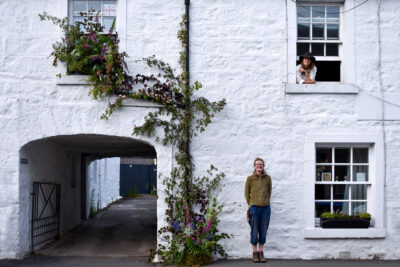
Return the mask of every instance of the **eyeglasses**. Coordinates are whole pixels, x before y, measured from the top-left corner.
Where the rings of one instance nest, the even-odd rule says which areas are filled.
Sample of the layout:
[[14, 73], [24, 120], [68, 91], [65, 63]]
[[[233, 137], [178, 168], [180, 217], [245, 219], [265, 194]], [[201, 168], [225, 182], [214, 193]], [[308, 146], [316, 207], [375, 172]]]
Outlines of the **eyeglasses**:
[[255, 164], [255, 166], [264, 166], [264, 164]]

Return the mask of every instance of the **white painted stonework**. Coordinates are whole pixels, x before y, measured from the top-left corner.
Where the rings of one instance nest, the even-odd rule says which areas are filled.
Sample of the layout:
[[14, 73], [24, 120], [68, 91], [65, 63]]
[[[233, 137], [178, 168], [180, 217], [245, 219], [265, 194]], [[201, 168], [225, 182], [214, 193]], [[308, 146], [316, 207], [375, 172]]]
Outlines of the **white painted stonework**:
[[[258, 156], [266, 160], [266, 171], [272, 176], [273, 186], [271, 203], [272, 215], [265, 250], [269, 258], [299, 258], [304, 259], [337, 258], [349, 251], [351, 258], [400, 259], [400, 204], [399, 197], [400, 123], [399, 119], [400, 59], [399, 42], [400, 0], [383, 0], [378, 14], [378, 0], [371, 0], [343, 16], [345, 85], [329, 84], [310, 86], [305, 90], [294, 84], [296, 25], [296, 6], [291, 0], [192, 0], [190, 7], [190, 61], [191, 81], [201, 81], [204, 87], [198, 93], [212, 100], [227, 98], [227, 105], [205, 132], [194, 139], [191, 147], [196, 167], [196, 175], [202, 175], [211, 162], [225, 173], [226, 177], [219, 201], [225, 205], [220, 218], [220, 230], [233, 234], [234, 238], [223, 243], [230, 258], [250, 257], [249, 228], [245, 218], [246, 206], [244, 195], [245, 178], [252, 172], [253, 159]], [[59, 31], [48, 22], [40, 22], [37, 14], [44, 11], [59, 16], [66, 14], [67, 0], [0, 1], [0, 109], [0, 258], [20, 258], [30, 252], [30, 205], [33, 180], [61, 183], [61, 235], [81, 222], [81, 175], [72, 173], [70, 168], [81, 169], [81, 157], [96, 150], [108, 157], [136, 156], [134, 147], [145, 144], [157, 151], [157, 172], [167, 176], [172, 167], [172, 148], [160, 145], [152, 137], [131, 137], [133, 125], [142, 123], [145, 115], [158, 107], [133, 104], [117, 112], [107, 121], [98, 119], [106, 107], [107, 101], [93, 101], [87, 94], [88, 88], [76, 81], [58, 83], [56, 75], [66, 67], [52, 67], [51, 44], [59, 38]], [[312, 157], [309, 151], [323, 134], [332, 137], [326, 142], [355, 142], [359, 133], [360, 141], [370, 144], [378, 151], [372, 159], [374, 181], [369, 211], [379, 224], [370, 231], [340, 232], [316, 228], [312, 222], [313, 175], [309, 168]], [[153, 54], [177, 67], [180, 48], [176, 33], [184, 8], [184, 0], [155, 1], [120, 0], [117, 31], [121, 31], [123, 47], [129, 55], [128, 62], [131, 74], [149, 71], [136, 60]], [[163, 227], [165, 206], [162, 193], [162, 184], [159, 178], [158, 227]], [[129, 155], [117, 155], [110, 142], [123, 150], [131, 144]], [[345, 0], [343, 9], [347, 10], [362, 2], [358, 0]], [[28, 163], [19, 163], [26, 158]], [[91, 146], [85, 144], [92, 139]]]
[[87, 204], [87, 210], [88, 212], [92, 201], [95, 210], [101, 209], [105, 207], [110, 203], [120, 198], [119, 192], [120, 188], [119, 180], [120, 178], [120, 158], [113, 157], [115, 158], [106, 158], [92, 161], [89, 165], [87, 174], [88, 178]]

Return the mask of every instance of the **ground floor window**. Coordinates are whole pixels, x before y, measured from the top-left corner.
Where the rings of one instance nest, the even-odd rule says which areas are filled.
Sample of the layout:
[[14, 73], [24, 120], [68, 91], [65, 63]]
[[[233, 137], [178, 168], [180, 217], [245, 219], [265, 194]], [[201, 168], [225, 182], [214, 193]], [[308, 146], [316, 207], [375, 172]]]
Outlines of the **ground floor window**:
[[318, 217], [324, 212], [335, 212], [344, 213], [350, 215], [359, 215], [360, 213], [368, 211], [368, 191], [370, 190], [371, 184], [369, 177], [369, 170], [370, 166], [369, 161], [369, 146], [361, 145], [356, 146], [330, 145], [317, 145], [315, 152], [316, 163], [315, 164], [315, 216]]

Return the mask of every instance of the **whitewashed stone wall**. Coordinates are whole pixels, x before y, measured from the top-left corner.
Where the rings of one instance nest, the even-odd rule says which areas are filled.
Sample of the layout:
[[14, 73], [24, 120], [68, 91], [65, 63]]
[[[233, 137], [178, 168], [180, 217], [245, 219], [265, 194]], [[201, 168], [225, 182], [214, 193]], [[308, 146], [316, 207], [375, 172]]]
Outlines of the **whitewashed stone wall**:
[[95, 210], [104, 208], [110, 203], [120, 198], [119, 192], [120, 188], [120, 158], [105, 158], [101, 159], [92, 161], [89, 165], [87, 174], [88, 178], [87, 195], [87, 210], [89, 213], [91, 201]]
[[[48, 141], [39, 141], [30, 143], [20, 149], [20, 158], [29, 161], [26, 163], [21, 163], [19, 170], [19, 199], [20, 203], [19, 212], [20, 216], [19, 221], [19, 236], [20, 248], [23, 252], [29, 251], [31, 243], [31, 222], [32, 202], [33, 182], [50, 183], [60, 184], [60, 205], [62, 208], [60, 214], [60, 236], [80, 223], [80, 175], [79, 177], [80, 166], [76, 166], [77, 173], [71, 173], [71, 168], [72, 164], [80, 164], [80, 156], [67, 151], [61, 146]], [[9, 231], [16, 231], [15, 226], [10, 226]], [[49, 192], [44, 192], [47, 198]], [[39, 195], [40, 200], [43, 196]], [[52, 203], [54, 208], [55, 203]]]
[[[380, 54], [383, 91], [388, 100], [395, 101], [400, 84], [399, 49], [400, 0], [382, 0], [380, 25], [381, 43], [378, 42], [378, 1], [372, 0], [354, 10], [354, 83], [361, 91], [357, 94], [285, 94], [289, 65], [287, 10], [291, 0], [236, 0], [196, 0], [191, 2], [191, 79], [201, 81], [204, 87], [200, 93], [212, 100], [227, 98], [227, 106], [215, 119], [206, 132], [194, 139], [192, 150], [198, 174], [206, 170], [211, 162], [226, 173], [225, 186], [219, 198], [226, 208], [220, 219], [221, 230], [233, 234], [235, 239], [227, 240], [224, 245], [231, 258], [250, 257], [249, 228], [245, 219], [246, 206], [243, 191], [245, 179], [251, 172], [253, 159], [259, 155], [266, 160], [266, 170], [273, 178], [272, 214], [265, 254], [272, 258], [339, 258], [339, 251], [348, 251], [353, 258], [371, 258], [375, 256], [387, 259], [398, 259], [400, 246], [400, 202], [397, 197], [400, 188], [399, 177], [400, 122], [395, 120], [385, 122], [386, 149], [385, 224], [387, 233], [384, 239], [307, 239], [303, 238], [305, 200], [305, 135], [316, 132], [329, 133], [382, 133], [382, 126], [380, 120], [359, 120], [358, 107], [364, 104], [357, 99], [363, 94], [380, 95], [378, 59]], [[28, 142], [50, 136], [84, 133], [130, 136], [132, 124], [140, 122], [150, 109], [125, 108], [106, 122], [98, 119], [106, 103], [92, 101], [87, 95], [87, 89], [82, 86], [59, 86], [54, 75], [59, 72], [51, 66], [51, 43], [57, 39], [57, 30], [48, 23], [40, 23], [37, 14], [45, 10], [54, 15], [59, 11], [56, 1], [43, 0], [34, 2], [18, 1], [1, 1], [0, 6], [0, 126], [2, 130], [0, 144], [0, 225], [0, 258], [20, 257], [28, 251], [24, 240], [20, 237], [26, 228], [24, 200], [20, 198], [22, 187], [19, 175], [19, 152], [21, 147]], [[126, 45], [131, 73], [141, 72], [146, 69], [134, 60], [154, 54], [176, 66], [179, 48], [176, 32], [184, 6], [184, 0], [143, 1], [127, 1], [126, 16]], [[150, 138], [140, 138], [156, 147], [159, 173], [168, 174], [171, 168], [171, 148], [156, 143]], [[162, 227], [165, 205], [161, 196], [158, 201], [158, 226]], [[346, 1], [346, 6], [353, 6], [361, 1]], [[391, 105], [391, 112], [399, 112], [398, 107]], [[379, 109], [380, 101], [370, 109]]]

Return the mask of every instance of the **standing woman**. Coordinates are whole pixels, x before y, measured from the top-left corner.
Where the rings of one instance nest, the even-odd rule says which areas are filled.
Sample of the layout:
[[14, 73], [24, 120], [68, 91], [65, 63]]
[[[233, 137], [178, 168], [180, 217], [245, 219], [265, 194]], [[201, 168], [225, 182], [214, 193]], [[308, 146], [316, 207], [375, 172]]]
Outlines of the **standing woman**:
[[248, 213], [248, 218], [251, 229], [251, 236], [250, 243], [252, 244], [253, 254], [253, 262], [265, 262], [263, 251], [263, 246], [266, 241], [266, 236], [269, 225], [271, 211], [270, 206], [270, 199], [272, 187], [271, 177], [267, 175], [264, 169], [264, 161], [260, 158], [256, 158], [254, 162], [254, 171], [252, 175], [247, 178], [245, 188], [245, 195], [248, 206], [249, 204]]

